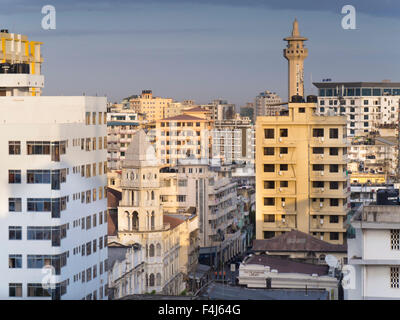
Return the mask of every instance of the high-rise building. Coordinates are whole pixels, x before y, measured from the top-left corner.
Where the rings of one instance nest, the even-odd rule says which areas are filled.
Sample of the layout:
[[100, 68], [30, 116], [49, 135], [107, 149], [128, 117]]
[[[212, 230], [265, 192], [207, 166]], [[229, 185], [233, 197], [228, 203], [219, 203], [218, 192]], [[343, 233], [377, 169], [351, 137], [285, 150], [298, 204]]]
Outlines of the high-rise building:
[[323, 115], [330, 114], [330, 115], [339, 114], [346, 115], [347, 119], [347, 136], [352, 137], [366, 135], [371, 132], [375, 132], [382, 128], [387, 128], [389, 127], [396, 128], [399, 120], [398, 116], [400, 99], [400, 83], [393, 83], [386, 80], [381, 82], [325, 82], [313, 83], [318, 89], [318, 112]]
[[346, 161], [346, 153], [347, 147], [346, 140], [343, 136], [345, 129], [345, 117], [332, 116], [332, 117], [314, 115], [315, 103], [289, 103], [289, 114], [285, 116], [258, 117], [256, 133], [256, 235], [257, 239], [266, 239], [294, 229], [317, 236], [323, 240], [338, 244], [342, 244], [344, 240], [346, 215], [348, 206], [349, 188]]
[[[65, 97], [39, 96], [44, 81], [40, 71], [41, 60], [39, 42], [29, 42], [25, 36], [12, 34], [13, 42], [7, 46], [9, 34], [3, 32], [0, 37], [8, 50], [23, 45], [22, 53], [16, 54], [23, 63], [29, 62], [34, 75], [19, 67], [19, 62], [10, 66], [15, 72], [0, 74], [0, 89], [7, 95], [0, 97], [0, 155], [2, 166], [0, 173], [1, 188], [0, 203], [0, 234], [3, 240], [0, 252], [0, 272], [2, 276], [0, 287], [0, 299], [105, 299], [107, 292], [107, 216], [106, 189], [107, 184], [106, 115], [106, 98], [94, 97]], [[3, 52], [8, 59], [8, 53]]]
[[[348, 207], [349, 188], [347, 172], [346, 118], [342, 116], [320, 116], [316, 115], [317, 102], [316, 96], [308, 96], [308, 103], [300, 102], [288, 103], [288, 115], [258, 117], [256, 125], [256, 239], [267, 239], [294, 229], [310, 234], [335, 244], [343, 244], [345, 240], [345, 224]], [[294, 57], [293, 61], [289, 60], [289, 84], [296, 83], [295, 90], [290, 86], [289, 95], [303, 95], [302, 82], [298, 82], [300, 73], [293, 71], [292, 61], [303, 71], [301, 56], [305, 58], [307, 51], [303, 51], [302, 41], [306, 39], [299, 36], [297, 22], [295, 20], [292, 37], [288, 38], [289, 46], [285, 51], [290, 59]], [[296, 97], [296, 100], [303, 100], [303, 97]], [[294, 52], [292, 57], [292, 48]]]
[[308, 54], [308, 49], [304, 47], [304, 41], [309, 40], [306, 38], [301, 36], [299, 32], [298, 22], [296, 18], [293, 24], [292, 35], [283, 39], [288, 42], [287, 47], [283, 51], [283, 55], [288, 61], [288, 97], [290, 102], [293, 95], [304, 96], [304, 61]]

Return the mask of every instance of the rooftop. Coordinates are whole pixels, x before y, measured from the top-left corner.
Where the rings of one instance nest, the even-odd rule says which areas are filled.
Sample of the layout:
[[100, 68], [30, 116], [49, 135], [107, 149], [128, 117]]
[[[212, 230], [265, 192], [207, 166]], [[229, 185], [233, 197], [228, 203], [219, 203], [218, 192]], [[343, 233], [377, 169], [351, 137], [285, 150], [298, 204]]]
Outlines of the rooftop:
[[312, 236], [308, 234], [301, 232], [297, 230], [292, 230], [276, 237], [269, 239], [253, 240], [253, 251], [275, 251], [282, 252], [284, 251], [291, 252], [295, 251], [300, 252], [346, 252], [347, 250], [346, 245], [336, 245], [323, 241]]
[[298, 273], [311, 275], [314, 274], [318, 274], [318, 276], [327, 275], [329, 270], [329, 266], [325, 265], [319, 265], [307, 263], [299, 262], [290, 259], [273, 256], [264, 254], [262, 255], [254, 255], [250, 257], [245, 260], [245, 264], [248, 265], [253, 264], [266, 266], [270, 267], [270, 271], [274, 269], [281, 273]]

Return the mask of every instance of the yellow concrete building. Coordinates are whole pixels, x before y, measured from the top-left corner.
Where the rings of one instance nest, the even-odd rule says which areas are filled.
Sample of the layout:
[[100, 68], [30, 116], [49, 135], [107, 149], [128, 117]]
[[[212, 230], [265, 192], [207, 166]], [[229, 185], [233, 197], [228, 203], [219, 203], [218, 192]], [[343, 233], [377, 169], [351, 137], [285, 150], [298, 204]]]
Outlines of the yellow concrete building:
[[267, 239], [294, 229], [314, 235], [322, 240], [337, 244], [342, 244], [346, 230], [344, 226], [349, 205], [348, 198], [350, 193], [347, 172], [347, 144], [345, 135], [346, 125], [346, 118], [342, 116], [319, 116], [315, 114], [316, 103], [289, 103], [289, 114], [285, 116], [272, 116], [258, 117], [256, 127], [256, 239]]
[[304, 96], [304, 61], [308, 54], [308, 49], [304, 47], [304, 41], [308, 40], [307, 38], [300, 36], [298, 22], [296, 18], [293, 24], [292, 36], [283, 39], [288, 42], [287, 47], [283, 51], [283, 55], [288, 61], [288, 92], [289, 101], [291, 101], [292, 96], [297, 95]]
[[172, 98], [168, 98], [154, 97], [151, 90], [143, 90], [141, 95], [132, 97], [130, 100], [131, 109], [137, 113], [141, 113], [146, 115], [146, 120], [153, 121], [164, 118], [166, 113], [166, 109], [170, 107], [170, 105], [174, 102]]
[[[41, 75], [41, 66], [43, 62], [43, 58], [41, 54], [41, 48], [42, 42], [34, 41], [30, 41], [27, 36], [19, 34], [10, 33], [4, 29], [0, 31], [0, 73], [8, 73], [11, 75], [7, 79], [0, 82], [0, 96], [15, 95], [9, 92], [8, 93], [6, 87], [10, 87], [10, 81], [14, 83], [15, 81], [15, 87], [29, 87], [29, 95], [35, 96], [41, 94], [41, 89], [43, 86], [43, 77], [37, 77]], [[26, 75], [31, 75], [30, 77], [26, 77]], [[27, 85], [23, 85], [26, 81]]]
[[[201, 112], [191, 110], [186, 111], [181, 115], [163, 119], [157, 120], [155, 129], [156, 147], [157, 158], [160, 159], [162, 164], [177, 164], [180, 159], [209, 159], [211, 155], [211, 138], [210, 131], [214, 122], [206, 117], [207, 111]], [[191, 115], [196, 113], [196, 116]]]

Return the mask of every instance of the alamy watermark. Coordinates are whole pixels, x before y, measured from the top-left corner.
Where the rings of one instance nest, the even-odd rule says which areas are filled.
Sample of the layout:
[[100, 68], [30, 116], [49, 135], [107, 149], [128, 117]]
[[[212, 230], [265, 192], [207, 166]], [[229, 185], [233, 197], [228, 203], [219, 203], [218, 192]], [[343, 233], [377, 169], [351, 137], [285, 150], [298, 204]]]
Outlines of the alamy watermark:
[[354, 6], [350, 5], [345, 5], [344, 7], [343, 5], [341, 12], [342, 14], [346, 14], [342, 19], [341, 24], [342, 28], [346, 30], [349, 29], [356, 29], [356, 10]]
[[45, 15], [42, 19], [41, 24], [42, 28], [45, 30], [55, 30], [56, 28], [56, 10], [54, 6], [50, 5], [46, 5], [42, 7], [41, 13]]

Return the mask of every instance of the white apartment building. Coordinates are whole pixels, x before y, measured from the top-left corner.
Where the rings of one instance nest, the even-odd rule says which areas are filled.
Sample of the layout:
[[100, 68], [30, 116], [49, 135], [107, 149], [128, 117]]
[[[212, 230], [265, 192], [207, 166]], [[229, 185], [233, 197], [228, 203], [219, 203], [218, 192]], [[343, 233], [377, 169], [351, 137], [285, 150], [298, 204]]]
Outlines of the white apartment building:
[[388, 81], [380, 82], [322, 82], [313, 84], [319, 89], [318, 100], [318, 112], [321, 114], [332, 115], [338, 113], [347, 115], [347, 137], [365, 135], [370, 132], [377, 131], [378, 128], [396, 125], [399, 119], [398, 117], [400, 97], [400, 83], [392, 83]]
[[1, 215], [2, 221], [0, 231], [5, 245], [1, 251], [0, 258], [4, 261], [9, 260], [9, 265], [2, 263], [1, 272], [4, 277], [0, 289], [0, 298], [12, 298], [11, 287], [16, 287], [15, 298], [43, 298], [49, 296], [42, 288], [43, 273], [41, 268], [49, 263], [56, 267], [55, 281], [61, 290], [52, 296], [60, 299], [105, 298], [104, 289], [107, 283], [106, 267], [107, 261], [107, 226], [105, 190], [107, 183], [106, 173], [107, 165], [106, 159], [107, 151], [103, 143], [106, 136], [106, 127], [104, 119], [107, 98], [85, 97], [51, 97], [14, 96], [0, 98], [1, 119], [0, 131], [3, 168], [0, 172], [3, 192], [0, 197]]
[[254, 106], [255, 104], [255, 118], [259, 116], [273, 116], [280, 112], [281, 110], [285, 109], [283, 105], [279, 104], [283, 102], [280, 96], [273, 92], [267, 90], [263, 92], [261, 92], [257, 97], [256, 95]]
[[370, 205], [365, 207], [353, 216], [351, 223], [355, 229], [356, 239], [348, 239], [348, 264], [350, 265], [344, 279], [345, 299], [354, 300], [400, 299], [400, 206], [394, 205]]
[[0, 156], [2, 167], [0, 171], [1, 190], [0, 201], [0, 235], [2, 239], [2, 248], [0, 252], [0, 271], [2, 280], [0, 286], [0, 299], [33, 299], [37, 300], [62, 299], [107, 299], [107, 204], [105, 199], [107, 182], [106, 171], [106, 98], [88, 97], [40, 97], [40, 90], [44, 82], [41, 74], [0, 74], [0, 90], [7, 93], [0, 97]]
[[108, 168], [111, 170], [120, 170], [122, 162], [125, 158], [125, 153], [132, 139], [132, 137], [137, 131], [140, 125], [144, 121], [139, 120], [139, 116], [137, 113], [129, 112], [113, 112], [111, 113], [107, 113], [107, 147], [108, 153], [107, 157], [108, 163]]
[[184, 211], [191, 207], [195, 207], [199, 222], [200, 262], [206, 264], [218, 264], [221, 260], [225, 262], [246, 249], [246, 233], [241, 231], [245, 219], [244, 204], [240, 203], [240, 198], [237, 194], [237, 184], [231, 177], [231, 166], [211, 167], [208, 163], [202, 164], [188, 160], [172, 168], [167, 168], [160, 173], [162, 181], [161, 198], [161, 204], [165, 212], [175, 212]]
[[212, 161], [221, 161], [222, 164], [229, 164], [236, 163], [247, 164], [254, 169], [255, 153], [255, 126], [251, 124], [251, 120], [248, 118], [240, 118], [235, 120], [215, 121], [214, 123], [214, 127], [211, 131], [212, 143]]

